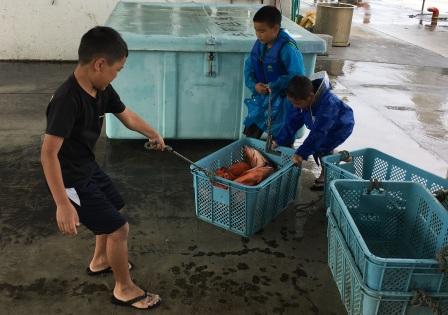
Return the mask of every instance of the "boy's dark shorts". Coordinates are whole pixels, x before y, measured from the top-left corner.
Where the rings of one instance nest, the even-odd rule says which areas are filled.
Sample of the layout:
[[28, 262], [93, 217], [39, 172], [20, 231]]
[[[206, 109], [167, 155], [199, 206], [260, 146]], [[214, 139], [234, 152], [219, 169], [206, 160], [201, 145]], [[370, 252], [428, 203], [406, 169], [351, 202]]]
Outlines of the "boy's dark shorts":
[[103, 172], [95, 161], [92, 165], [93, 168], [92, 177], [85, 182], [74, 187], [79, 197], [81, 206], [72, 202], [76, 209], [81, 223], [84, 225], [96, 235], [109, 234], [117, 230], [127, 222], [119, 211], [125, 206], [124, 201], [112, 182], [108, 175]]

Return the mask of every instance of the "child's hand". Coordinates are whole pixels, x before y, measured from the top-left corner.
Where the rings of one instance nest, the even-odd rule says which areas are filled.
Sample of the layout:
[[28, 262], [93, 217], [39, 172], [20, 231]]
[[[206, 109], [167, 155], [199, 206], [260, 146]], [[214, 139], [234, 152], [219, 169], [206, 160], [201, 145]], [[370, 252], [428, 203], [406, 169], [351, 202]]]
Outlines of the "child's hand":
[[63, 205], [57, 206], [56, 217], [58, 226], [60, 231], [64, 234], [73, 235], [77, 235], [77, 229], [76, 227], [80, 225], [78, 215], [76, 210], [72, 204], [68, 203], [67, 205]]
[[257, 83], [255, 86], [255, 91], [256, 89], [257, 93], [264, 95], [268, 93], [269, 91], [269, 89], [267, 85], [263, 83]]
[[271, 144], [272, 149], [274, 149], [278, 147], [278, 145], [276, 141], [274, 139], [272, 142], [272, 146]]
[[163, 151], [164, 150], [166, 146], [162, 137], [157, 133], [158, 134], [153, 135], [149, 141], [150, 141], [151, 145], [151, 149], [159, 150]]
[[295, 154], [292, 158], [292, 160], [294, 164], [295, 165], [300, 167], [302, 165], [303, 159], [300, 155]]

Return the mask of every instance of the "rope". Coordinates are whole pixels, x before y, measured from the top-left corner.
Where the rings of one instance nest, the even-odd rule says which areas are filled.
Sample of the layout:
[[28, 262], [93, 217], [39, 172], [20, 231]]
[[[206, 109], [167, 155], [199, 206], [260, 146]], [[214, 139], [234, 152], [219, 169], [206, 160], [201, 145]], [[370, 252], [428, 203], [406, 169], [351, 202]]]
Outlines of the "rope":
[[378, 190], [380, 192], [384, 192], [384, 188], [383, 190], [381, 183], [378, 179], [370, 179], [370, 183], [367, 189], [367, 194], [369, 194], [374, 190]]
[[448, 270], [448, 245], [444, 247], [436, 254], [436, 258], [439, 263], [439, 270], [444, 273], [446, 273]]
[[420, 290], [416, 290], [413, 297], [411, 301], [411, 305], [418, 307], [422, 306], [425, 307], [429, 307], [432, 311], [433, 315], [438, 315], [440, 314], [439, 305], [438, 303], [432, 301], [431, 297], [426, 295], [425, 291]]
[[441, 202], [444, 202], [446, 198], [447, 200], [448, 198], [448, 189], [441, 189], [439, 190], [434, 192], [434, 196]]

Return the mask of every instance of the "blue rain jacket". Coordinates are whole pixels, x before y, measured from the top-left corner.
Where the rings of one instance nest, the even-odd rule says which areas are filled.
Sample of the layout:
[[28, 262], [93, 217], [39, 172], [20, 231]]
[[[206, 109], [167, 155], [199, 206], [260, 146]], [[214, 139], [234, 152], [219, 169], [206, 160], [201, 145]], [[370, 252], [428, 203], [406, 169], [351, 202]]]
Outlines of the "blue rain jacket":
[[250, 56], [246, 59], [244, 73], [246, 86], [251, 90], [252, 94], [251, 98], [244, 100], [248, 110], [244, 123], [247, 127], [255, 123], [261, 130], [266, 130], [268, 110], [268, 95], [262, 95], [257, 93], [255, 89], [255, 85], [261, 82], [269, 85], [272, 91], [272, 124], [273, 134], [275, 135], [284, 123], [288, 114], [293, 108], [286, 98], [285, 91], [289, 81], [294, 75], [304, 75], [303, 58], [294, 41], [284, 30], [281, 30], [277, 39], [273, 46], [269, 49], [263, 44], [257, 40], [253, 48]]
[[315, 91], [316, 99], [313, 105], [309, 109], [303, 110], [294, 108], [291, 112], [285, 124], [275, 139], [278, 144], [287, 146], [293, 143], [296, 132], [304, 125], [311, 131], [301, 146], [296, 150], [296, 154], [306, 160], [311, 155], [318, 156], [322, 154], [326, 154], [330, 152], [345, 141], [349, 137], [353, 130], [354, 124], [354, 117], [352, 109], [330, 91], [330, 85], [326, 73], [324, 78], [320, 78], [312, 81]]

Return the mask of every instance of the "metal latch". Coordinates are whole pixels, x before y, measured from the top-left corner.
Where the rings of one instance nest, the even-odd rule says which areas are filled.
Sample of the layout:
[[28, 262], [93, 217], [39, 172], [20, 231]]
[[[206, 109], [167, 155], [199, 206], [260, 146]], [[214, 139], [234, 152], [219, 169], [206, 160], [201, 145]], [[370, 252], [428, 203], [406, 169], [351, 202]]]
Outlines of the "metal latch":
[[215, 52], [209, 52], [205, 54], [204, 59], [204, 72], [207, 77], [216, 77], [218, 73], [218, 54]]
[[209, 36], [211, 37], [207, 38], [206, 43], [206, 45], [217, 45], [217, 42], [215, 37], [213, 36]]

